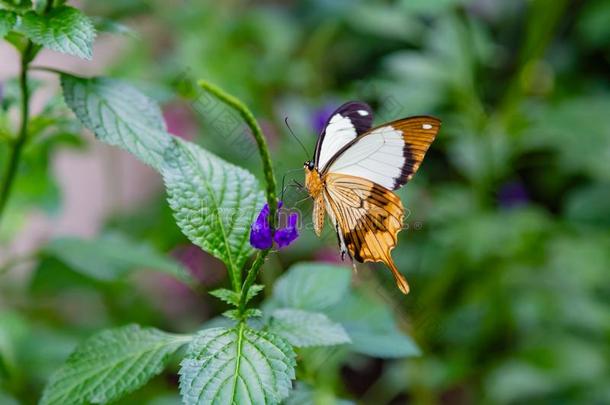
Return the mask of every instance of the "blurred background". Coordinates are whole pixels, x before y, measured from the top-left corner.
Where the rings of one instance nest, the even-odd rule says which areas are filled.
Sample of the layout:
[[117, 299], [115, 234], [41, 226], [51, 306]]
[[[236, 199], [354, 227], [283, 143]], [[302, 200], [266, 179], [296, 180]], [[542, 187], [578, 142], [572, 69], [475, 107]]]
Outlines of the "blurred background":
[[[610, 2], [603, 0], [411, 0], [389, 1], [307, 0], [301, 1], [203, 1], [109, 0], [71, 2], [96, 18], [100, 32], [91, 63], [44, 50], [33, 65], [57, 67], [83, 76], [104, 75], [128, 79], [161, 103], [170, 132], [193, 141], [260, 175], [260, 161], [239, 119], [222, 106], [202, 97], [193, 86], [194, 79], [205, 78], [239, 97], [254, 111], [271, 145], [278, 176], [302, 181], [302, 163], [307, 157], [284, 125], [284, 117], [311, 152], [326, 117], [342, 102], [355, 98], [372, 104], [377, 124], [410, 115], [433, 114], [444, 123], [417, 176], [399, 192], [407, 211], [406, 227], [392, 256], [413, 287], [407, 298], [399, 294], [384, 266], [362, 266], [355, 280], [384, 299], [422, 350], [422, 356], [399, 361], [352, 355], [330, 370], [310, 370], [329, 404], [335, 396], [365, 404], [576, 403], [610, 403], [610, 54]], [[49, 374], [56, 369], [79, 341], [101, 329], [135, 322], [174, 331], [193, 332], [226, 308], [204, 291], [228, 284], [222, 264], [190, 244], [175, 225], [158, 175], [125, 153], [96, 142], [75, 123], [63, 104], [55, 76], [37, 71], [34, 105], [38, 128], [51, 134], [29, 149], [0, 232], [0, 352], [6, 354], [0, 364], [0, 403], [35, 403]], [[80, 261], [62, 253], [53, 239], [66, 236], [99, 240], [134, 251], [151, 250], [178, 260], [199, 280], [201, 291], [195, 292], [164, 274], [139, 273], [128, 277], [96, 277], [96, 270], [123, 272], [128, 265], [107, 261], [96, 268], [94, 248]], [[305, 227], [298, 242], [270, 259], [261, 276], [268, 288], [289, 264], [305, 260], [338, 261], [336, 239], [328, 226], [324, 237], [318, 240], [308, 226], [310, 207], [303, 193], [290, 187], [283, 198], [303, 211]], [[0, 42], [0, 100], [3, 125], [14, 126], [16, 116], [10, 107], [17, 96], [18, 56], [6, 42]], [[179, 404], [176, 374], [168, 372], [121, 403]]]

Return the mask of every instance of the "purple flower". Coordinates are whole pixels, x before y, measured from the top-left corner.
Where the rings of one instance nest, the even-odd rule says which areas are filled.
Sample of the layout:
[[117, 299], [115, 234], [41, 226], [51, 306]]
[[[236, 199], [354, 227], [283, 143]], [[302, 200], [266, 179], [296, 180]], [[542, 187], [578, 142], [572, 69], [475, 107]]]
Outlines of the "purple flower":
[[[287, 225], [276, 230], [271, 228], [269, 218], [270, 213], [268, 204], [265, 204], [256, 219], [251, 226], [250, 239], [250, 243], [254, 248], [262, 250], [269, 249], [273, 246], [274, 240], [279, 248], [285, 247], [292, 243], [298, 236], [297, 224], [298, 218], [298, 214], [294, 213], [289, 216]], [[279, 200], [278, 205], [278, 210], [282, 207], [283, 203]]]
[[273, 238], [279, 248], [285, 247], [292, 243], [298, 236], [297, 224], [298, 218], [298, 213], [292, 213], [289, 217], [287, 226], [276, 231]]
[[498, 193], [498, 202], [501, 208], [510, 208], [521, 205], [527, 204], [529, 197], [527, 191], [525, 187], [521, 182], [516, 181], [512, 181], [502, 185]]

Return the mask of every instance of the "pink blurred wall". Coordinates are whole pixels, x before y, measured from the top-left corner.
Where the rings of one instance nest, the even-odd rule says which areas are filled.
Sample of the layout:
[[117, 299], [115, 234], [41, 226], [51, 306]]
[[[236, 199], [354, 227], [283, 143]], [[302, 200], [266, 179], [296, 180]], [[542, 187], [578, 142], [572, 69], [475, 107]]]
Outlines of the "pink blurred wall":
[[[83, 136], [87, 141], [87, 149], [78, 151], [68, 150], [61, 151], [53, 158], [53, 169], [63, 194], [63, 203], [60, 213], [55, 217], [49, 217], [39, 212], [32, 212], [23, 228], [12, 240], [9, 245], [0, 247], [0, 262], [15, 255], [24, 255], [49, 238], [60, 235], [68, 235], [90, 237], [97, 233], [105, 218], [109, 213], [130, 208], [140, 204], [161, 188], [161, 182], [158, 175], [151, 169], [140, 163], [127, 153], [96, 141], [88, 131], [83, 131]], [[86, 76], [101, 75], [112, 62], [123, 55], [125, 47], [121, 37], [102, 35], [95, 42], [93, 62], [49, 51], [42, 51], [32, 65], [52, 67]], [[32, 72], [32, 76], [43, 81], [45, 85], [32, 97], [32, 114], [39, 112], [45, 100], [60, 90], [56, 75], [40, 72]], [[16, 76], [18, 72], [18, 54], [7, 42], [0, 41], [0, 81]]]

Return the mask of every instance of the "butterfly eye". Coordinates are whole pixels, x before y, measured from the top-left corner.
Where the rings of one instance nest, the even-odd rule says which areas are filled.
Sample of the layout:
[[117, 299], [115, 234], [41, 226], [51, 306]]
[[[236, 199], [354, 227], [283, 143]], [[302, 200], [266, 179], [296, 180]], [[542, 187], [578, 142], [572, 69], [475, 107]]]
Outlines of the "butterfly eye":
[[314, 168], [314, 163], [313, 161], [310, 161], [306, 162], [306, 163], [309, 170], [313, 170]]

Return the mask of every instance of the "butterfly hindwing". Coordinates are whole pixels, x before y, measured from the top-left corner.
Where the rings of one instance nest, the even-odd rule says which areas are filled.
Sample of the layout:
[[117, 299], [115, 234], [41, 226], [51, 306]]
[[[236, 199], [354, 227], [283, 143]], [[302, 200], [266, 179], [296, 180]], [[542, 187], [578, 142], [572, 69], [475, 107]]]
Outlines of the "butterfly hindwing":
[[372, 125], [373, 118], [373, 114], [371, 109], [366, 103], [352, 101], [344, 104], [332, 113], [317, 141], [314, 157], [314, 164], [321, 170], [325, 167], [331, 158], [343, 147], [350, 142], [370, 129]]
[[328, 173], [324, 178], [326, 186], [324, 194], [329, 208], [329, 214], [337, 229], [340, 242], [348, 251], [351, 257], [360, 262], [384, 262], [391, 270], [401, 291], [406, 294], [409, 289], [407, 282], [396, 267], [391, 257], [391, 250], [397, 245], [397, 234], [401, 230], [404, 216], [402, 203], [398, 197], [387, 189], [364, 178], [333, 173]]
[[394, 190], [399, 188], [411, 179], [420, 166], [425, 154], [440, 128], [440, 120], [427, 116], [417, 116], [394, 121], [375, 128], [350, 141], [341, 148], [330, 160], [325, 168], [320, 170], [330, 173], [336, 173], [365, 178], [390, 190]]

